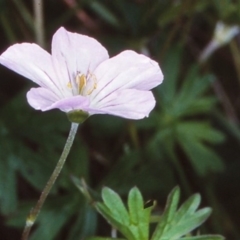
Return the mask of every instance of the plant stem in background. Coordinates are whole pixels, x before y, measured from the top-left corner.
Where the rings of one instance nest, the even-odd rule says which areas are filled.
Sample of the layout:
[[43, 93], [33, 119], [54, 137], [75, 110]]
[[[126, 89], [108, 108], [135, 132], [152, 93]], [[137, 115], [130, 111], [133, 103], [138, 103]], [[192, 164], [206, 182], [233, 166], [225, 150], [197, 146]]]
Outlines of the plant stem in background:
[[183, 167], [181, 165], [177, 156], [176, 156], [174, 148], [175, 148], [174, 144], [175, 143], [170, 140], [167, 140], [166, 138], [166, 149], [168, 156], [169, 154], [170, 160], [171, 160], [173, 164], [177, 174], [185, 192], [185, 193], [189, 194], [191, 193], [191, 189], [190, 184], [187, 180], [186, 176], [185, 176]]
[[230, 47], [234, 62], [238, 78], [239, 82], [240, 85], [240, 52], [236, 41], [234, 40], [233, 39], [230, 43]]
[[[34, 30], [34, 19], [31, 12], [28, 9], [25, 4], [22, 0], [14, 0], [11, 2], [13, 2], [19, 13], [23, 21], [24, 26], [25, 26], [32, 30], [30, 31]], [[22, 24], [18, 24], [18, 25], [21, 29], [23, 27]], [[15, 40], [14, 44], [16, 42]]]
[[222, 104], [223, 107], [226, 114], [226, 115], [231, 122], [237, 124], [239, 122], [236, 111], [235, 111], [234, 107], [231, 102], [220, 82], [217, 78], [213, 83], [212, 86], [215, 93], [219, 100]]
[[25, 227], [22, 236], [22, 240], [27, 240], [31, 229], [36, 219], [39, 214], [42, 207], [46, 199], [56, 180], [59, 175], [64, 164], [69, 153], [74, 140], [78, 128], [78, 124], [76, 123], [72, 123], [70, 132], [61, 156], [53, 172], [44, 189], [36, 205], [30, 212], [30, 213], [27, 218]]
[[35, 33], [36, 41], [40, 46], [44, 48], [45, 44], [44, 28], [43, 24], [44, 25], [43, 8], [43, 1], [41, 0], [34, 0], [34, 8], [35, 26]]

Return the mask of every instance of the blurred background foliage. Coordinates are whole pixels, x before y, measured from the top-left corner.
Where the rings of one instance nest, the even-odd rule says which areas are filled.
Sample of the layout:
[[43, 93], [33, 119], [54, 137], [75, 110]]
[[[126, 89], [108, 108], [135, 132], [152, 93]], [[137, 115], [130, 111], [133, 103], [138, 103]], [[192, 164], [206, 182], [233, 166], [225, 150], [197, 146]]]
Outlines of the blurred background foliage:
[[[229, 26], [238, 25], [240, 21], [240, 0], [65, 0], [43, 1], [43, 12], [44, 28], [39, 37], [34, 10], [34, 1], [20, 0], [0, 0], [0, 51], [2, 52], [13, 43], [22, 42], [37, 42], [50, 51], [51, 36], [62, 25], [69, 30], [95, 37], [107, 48], [112, 56], [126, 49], [131, 49], [149, 56], [159, 62], [165, 76], [165, 82], [153, 91], [158, 103], [149, 118], [137, 122], [105, 115], [92, 116], [81, 126], [67, 162], [40, 215], [30, 240], [66, 239], [70, 240], [83, 239], [90, 235], [109, 236], [111, 229], [105, 222], [87, 203], [69, 177], [73, 176], [85, 179], [91, 188], [99, 192], [104, 185], [110, 187], [125, 197], [130, 188], [137, 185], [146, 199], [158, 200], [157, 212], [162, 212], [167, 195], [174, 186], [180, 185], [183, 199], [198, 191], [203, 196], [203, 205], [213, 207], [213, 215], [201, 229], [201, 233], [219, 233], [232, 240], [240, 240], [240, 158], [240, 131], [239, 127], [240, 113], [240, 38], [239, 34], [225, 45], [214, 52], [204, 61], [199, 62], [199, 57], [212, 38], [216, 24], [221, 21]], [[19, 239], [29, 210], [34, 206], [60, 155], [70, 127], [70, 123], [62, 112], [56, 110], [43, 113], [29, 107], [25, 95], [28, 89], [35, 84], [1, 66], [0, 67], [0, 224], [1, 239]]]

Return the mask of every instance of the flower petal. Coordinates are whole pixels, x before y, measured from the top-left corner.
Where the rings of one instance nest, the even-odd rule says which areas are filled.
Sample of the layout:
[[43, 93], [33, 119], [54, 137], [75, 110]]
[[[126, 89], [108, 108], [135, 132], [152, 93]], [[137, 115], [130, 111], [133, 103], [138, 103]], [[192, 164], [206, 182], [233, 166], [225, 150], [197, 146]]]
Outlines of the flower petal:
[[56, 93], [56, 94], [61, 95], [57, 86], [55, 82], [57, 80], [54, 71], [50, 54], [35, 44], [25, 43], [20, 44], [16, 44], [8, 48], [0, 57], [0, 63], [6, 67], [31, 80], [41, 86], [50, 89]]
[[96, 103], [97, 102], [109, 94], [117, 90], [122, 89], [131, 89], [133, 88], [141, 90], [149, 90], [155, 87], [161, 83], [163, 79], [163, 75], [159, 67], [158, 63], [143, 55], [134, 52], [129, 50], [125, 51], [114, 57], [105, 61], [98, 66], [94, 73], [96, 76], [98, 81], [97, 84], [97, 89], [93, 92], [92, 97]]
[[52, 92], [49, 90], [45, 88], [39, 87], [41, 88], [31, 88], [29, 92], [28, 90], [27, 97], [28, 103], [35, 109], [44, 111], [55, 102], [58, 101], [58, 97]]
[[141, 119], [148, 116], [151, 111], [155, 105], [155, 100], [153, 95], [151, 91], [144, 91], [133, 89], [122, 89], [124, 90], [115, 91], [100, 102], [95, 105], [96, 106], [90, 105], [88, 110], [90, 114], [108, 114], [122, 117], [130, 119]]
[[88, 109], [89, 105], [89, 99], [83, 96], [79, 95], [71, 97], [70, 98], [62, 99], [54, 103], [50, 106], [48, 108], [44, 109], [44, 111], [58, 108], [59, 109], [65, 112], [68, 112], [74, 110], [82, 110], [87, 112], [86, 109]]
[[47, 89], [43, 88], [32, 88], [27, 94], [27, 99], [30, 105], [35, 109], [45, 111], [58, 108], [59, 109], [65, 112], [68, 112], [72, 110], [85, 110], [89, 105], [89, 101], [87, 98], [80, 95], [71, 97], [69, 98], [58, 100], [54, 94], [55, 93], [53, 93]]
[[[88, 71], [93, 72], [98, 65], [103, 61], [109, 58], [107, 50], [96, 40], [90, 37], [83, 35], [66, 31], [62, 26], [58, 31], [54, 34], [52, 42], [52, 56], [56, 71], [58, 74], [58, 79], [59, 83], [64, 90], [70, 80], [72, 86], [76, 87], [76, 83], [75, 78], [78, 73], [82, 73], [86, 75]], [[68, 95], [66, 91], [67, 97]]]

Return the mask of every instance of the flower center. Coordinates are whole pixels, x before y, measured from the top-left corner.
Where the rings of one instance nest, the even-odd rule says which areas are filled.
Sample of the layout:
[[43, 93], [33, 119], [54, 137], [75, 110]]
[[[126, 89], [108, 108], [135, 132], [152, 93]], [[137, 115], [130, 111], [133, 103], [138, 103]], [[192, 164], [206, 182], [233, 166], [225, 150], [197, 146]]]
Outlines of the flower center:
[[[95, 75], [89, 72], [88, 71], [87, 75], [83, 74], [79, 72], [80, 73], [77, 73], [75, 80], [76, 84], [74, 84], [76, 87], [76, 94], [78, 94], [84, 96], [90, 95], [97, 87], [97, 80]], [[68, 88], [72, 89], [72, 84], [70, 81], [67, 85]]]

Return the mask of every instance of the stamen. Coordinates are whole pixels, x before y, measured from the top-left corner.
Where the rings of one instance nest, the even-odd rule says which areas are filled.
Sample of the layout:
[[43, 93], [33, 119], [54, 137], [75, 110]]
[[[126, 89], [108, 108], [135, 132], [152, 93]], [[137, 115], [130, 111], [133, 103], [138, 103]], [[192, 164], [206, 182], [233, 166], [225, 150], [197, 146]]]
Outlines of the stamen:
[[79, 94], [84, 96], [89, 95], [97, 88], [97, 80], [95, 75], [88, 72], [87, 75], [79, 73], [77, 74], [76, 79], [78, 95]]
[[76, 78], [76, 81], [78, 86], [78, 90], [79, 94], [82, 94], [84, 89], [85, 88], [87, 84], [87, 80], [84, 74], [80, 75], [79, 73]]
[[89, 72], [88, 71], [88, 76], [90, 77], [87, 77], [93, 81], [93, 85], [91, 90], [90, 88], [87, 92], [87, 95], [90, 95], [97, 87], [97, 79], [95, 75]]
[[97, 87], [97, 85], [95, 81], [93, 87], [93, 88], [89, 90], [88, 89], [87, 95], [90, 95]]

